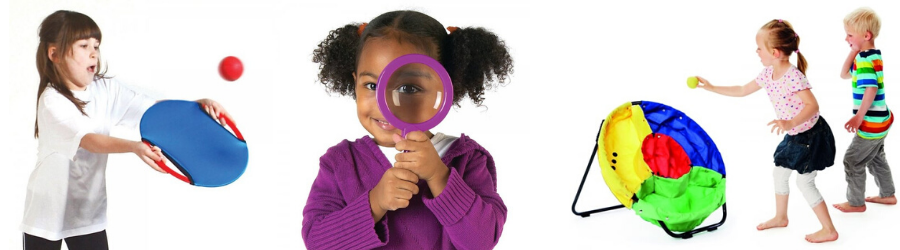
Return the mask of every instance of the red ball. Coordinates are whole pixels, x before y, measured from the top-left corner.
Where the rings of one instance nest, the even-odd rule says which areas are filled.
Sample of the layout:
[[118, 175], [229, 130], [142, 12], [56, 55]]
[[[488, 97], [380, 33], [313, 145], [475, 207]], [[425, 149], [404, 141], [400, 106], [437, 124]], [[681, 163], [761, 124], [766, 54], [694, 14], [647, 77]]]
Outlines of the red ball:
[[226, 80], [230, 81], [234, 81], [238, 79], [242, 75], [243, 71], [243, 66], [240, 60], [233, 56], [228, 56], [221, 61], [219, 67], [219, 72], [222, 77]]

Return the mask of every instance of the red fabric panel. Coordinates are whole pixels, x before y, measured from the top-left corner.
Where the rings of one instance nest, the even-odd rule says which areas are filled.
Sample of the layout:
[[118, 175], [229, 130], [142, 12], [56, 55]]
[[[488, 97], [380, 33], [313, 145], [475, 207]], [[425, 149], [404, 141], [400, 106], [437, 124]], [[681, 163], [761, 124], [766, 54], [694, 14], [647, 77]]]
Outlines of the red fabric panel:
[[689, 172], [691, 168], [691, 164], [690, 159], [682, 147], [672, 138], [664, 134], [650, 133], [644, 140], [642, 146], [642, 151], [644, 160], [651, 169], [654, 175], [676, 179]]

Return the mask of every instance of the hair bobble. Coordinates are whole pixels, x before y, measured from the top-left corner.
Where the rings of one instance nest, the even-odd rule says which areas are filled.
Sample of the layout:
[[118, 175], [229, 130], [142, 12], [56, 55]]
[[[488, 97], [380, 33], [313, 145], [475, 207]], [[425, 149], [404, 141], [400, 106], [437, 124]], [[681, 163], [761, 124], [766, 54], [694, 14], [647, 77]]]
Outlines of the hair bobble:
[[358, 35], [360, 35], [361, 36], [363, 32], [367, 25], [367, 23], [363, 23], [359, 26], [358, 31]]
[[460, 27], [453, 26], [449, 26], [446, 28], [449, 32], [449, 34], [451, 34], [458, 30], [459, 28]]
[[779, 24], [780, 23], [783, 23], [783, 20], [782, 19], [778, 19]]

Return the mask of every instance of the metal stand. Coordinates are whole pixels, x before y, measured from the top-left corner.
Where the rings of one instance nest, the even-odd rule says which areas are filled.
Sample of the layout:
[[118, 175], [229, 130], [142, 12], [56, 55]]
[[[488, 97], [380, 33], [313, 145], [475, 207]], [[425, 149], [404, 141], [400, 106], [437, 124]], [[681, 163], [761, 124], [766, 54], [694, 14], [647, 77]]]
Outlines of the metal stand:
[[626, 207], [622, 204], [601, 208], [587, 211], [580, 212], [575, 209], [576, 205], [582, 191], [585, 182], [589, 172], [591, 168], [591, 165], [597, 152], [599, 145], [598, 141], [599, 139], [600, 131], [602, 131], [603, 124], [606, 120], [602, 120], [600, 128], [601, 128], [597, 135], [595, 139], [595, 146], [592, 151], [591, 156], [588, 163], [585, 171], [574, 200], [572, 206], [572, 212], [576, 215], [583, 217], [588, 217], [592, 214], [622, 208]]
[[692, 238], [694, 234], [706, 231], [713, 231], [717, 230], [719, 226], [723, 225], [726, 219], [727, 213], [726, 203], [723, 203], [722, 207], [722, 219], [717, 223], [703, 227], [679, 234], [673, 232], [669, 230], [663, 221], [658, 221], [660, 225], [666, 233], [672, 237], [686, 239]]

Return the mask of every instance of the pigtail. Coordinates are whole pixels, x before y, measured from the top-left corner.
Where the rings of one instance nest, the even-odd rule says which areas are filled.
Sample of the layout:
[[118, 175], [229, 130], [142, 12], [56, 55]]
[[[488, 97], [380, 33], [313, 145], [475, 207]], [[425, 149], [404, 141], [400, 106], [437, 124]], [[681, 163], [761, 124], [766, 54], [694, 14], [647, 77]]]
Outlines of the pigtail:
[[805, 76], [808, 64], [804, 56], [800, 53], [799, 46], [800, 42], [800, 38], [789, 22], [783, 21], [786, 27], [787, 28], [782, 31], [783, 35], [784, 45], [782, 46], [786, 49], [793, 49], [793, 52], [797, 54], [797, 67]]
[[313, 56], [313, 62], [320, 64], [318, 78], [321, 83], [325, 85], [328, 91], [344, 95], [349, 95], [354, 97], [355, 85], [353, 74], [356, 69], [356, 60], [358, 47], [360, 36], [359, 32], [360, 28], [360, 24], [349, 24], [329, 32], [328, 36], [322, 41], [314, 51]]
[[482, 104], [484, 90], [493, 88], [492, 81], [496, 78], [499, 83], [505, 83], [508, 77], [513, 71], [513, 61], [504, 42], [495, 34], [482, 28], [461, 28], [451, 27], [451, 32], [444, 41], [441, 53], [442, 62], [453, 80], [454, 90], [454, 101], [458, 106], [459, 100], [465, 96], [469, 97], [477, 106]]
[[806, 70], [808, 66], [807, 62], [804, 56], [801, 54], [799, 50], [796, 52], [798, 57], [797, 62], [797, 67], [804, 75], [806, 74]]

